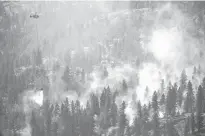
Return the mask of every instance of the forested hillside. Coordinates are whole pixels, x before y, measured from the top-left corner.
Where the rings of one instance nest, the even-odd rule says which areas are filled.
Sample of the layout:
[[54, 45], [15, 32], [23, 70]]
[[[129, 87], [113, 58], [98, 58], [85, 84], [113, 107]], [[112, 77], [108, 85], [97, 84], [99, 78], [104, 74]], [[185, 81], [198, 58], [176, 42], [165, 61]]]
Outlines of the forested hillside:
[[156, 2], [152, 1], [104, 2], [49, 1], [34, 2], [0, 1], [0, 8], [0, 132], [5, 136], [197, 136], [205, 134], [204, 118], [205, 108], [205, 67], [204, 62], [205, 40], [205, 21], [204, 10], [205, 2]]

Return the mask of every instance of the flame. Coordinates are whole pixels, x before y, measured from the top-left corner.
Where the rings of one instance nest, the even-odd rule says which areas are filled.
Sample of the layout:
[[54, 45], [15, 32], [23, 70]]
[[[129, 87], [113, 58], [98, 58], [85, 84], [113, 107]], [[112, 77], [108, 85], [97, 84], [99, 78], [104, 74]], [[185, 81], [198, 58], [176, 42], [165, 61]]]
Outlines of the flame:
[[31, 95], [31, 100], [40, 106], [42, 106], [43, 102], [43, 91], [37, 91], [32, 97]]

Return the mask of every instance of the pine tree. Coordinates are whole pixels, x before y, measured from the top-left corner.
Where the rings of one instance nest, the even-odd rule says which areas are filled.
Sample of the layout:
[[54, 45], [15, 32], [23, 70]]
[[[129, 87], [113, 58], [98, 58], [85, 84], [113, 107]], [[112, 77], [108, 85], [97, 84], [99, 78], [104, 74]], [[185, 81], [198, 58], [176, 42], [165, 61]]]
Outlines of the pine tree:
[[186, 71], [184, 69], [181, 74], [180, 82], [180, 86], [183, 87], [184, 90], [186, 87], [187, 78]]
[[160, 105], [164, 105], [165, 103], [165, 94], [163, 93], [160, 100]]
[[184, 90], [185, 90], [187, 85], [186, 84], [187, 80], [187, 76], [185, 70], [183, 70], [181, 74], [180, 81], [180, 85], [178, 93], [177, 97], [178, 95], [178, 104], [181, 108], [182, 103]]
[[58, 135], [59, 127], [57, 122], [54, 122], [53, 127], [53, 136], [58, 136], [59, 134]]
[[65, 112], [69, 114], [70, 112], [70, 105], [68, 99], [69, 98], [66, 98], [65, 103], [65, 107], [64, 108]]
[[62, 77], [62, 80], [66, 83], [67, 87], [66, 89], [67, 91], [72, 84], [73, 80], [73, 79], [70, 68], [67, 66], [66, 65], [64, 73]]
[[188, 120], [185, 120], [184, 135], [184, 136], [188, 136], [189, 131], [189, 127]]
[[32, 111], [30, 124], [31, 126], [31, 136], [35, 136], [36, 134], [35, 129], [36, 125], [36, 121], [34, 111]]
[[74, 115], [75, 115], [76, 107], [75, 108], [75, 103], [72, 99], [71, 104], [71, 114]]
[[193, 109], [194, 97], [192, 85], [192, 84], [189, 80], [187, 87], [187, 94], [185, 102], [185, 112], [192, 112]]
[[109, 109], [110, 109], [111, 105], [111, 93], [109, 85], [105, 91], [106, 95], [106, 101], [105, 106], [107, 113]]
[[67, 98], [66, 98], [65, 102], [64, 106], [65, 104], [64, 110], [60, 112], [62, 112], [61, 121], [62, 119], [62, 124], [64, 128], [62, 131], [62, 136], [72, 136], [72, 129], [73, 119], [72, 121], [73, 116], [72, 118], [69, 102]]
[[108, 76], [108, 72], [106, 67], [105, 66], [103, 73], [103, 78], [107, 78]]
[[168, 91], [166, 102], [166, 110], [167, 114], [174, 116], [176, 115], [176, 98], [177, 94], [176, 96], [176, 91], [172, 86]]
[[0, 132], [4, 131], [3, 130], [3, 123], [5, 119], [5, 115], [6, 111], [5, 112], [6, 107], [5, 109], [3, 102], [3, 97], [1, 97], [0, 100]]
[[49, 111], [47, 114], [45, 121], [46, 126], [45, 131], [46, 136], [50, 136], [51, 134], [51, 130], [52, 126], [51, 128], [52, 118], [52, 113]]
[[197, 124], [198, 132], [200, 132], [200, 131], [203, 126], [203, 119], [202, 115], [203, 107], [203, 90], [201, 84], [198, 88], [197, 97], [197, 104], [196, 102], [197, 110]]
[[35, 112], [33, 111], [32, 110], [30, 123], [31, 127], [31, 136], [37, 136], [38, 134], [37, 124]]
[[197, 71], [197, 73], [200, 77], [201, 73], [201, 66], [199, 65]]
[[197, 73], [197, 70], [195, 66], [194, 67], [193, 71], [193, 75], [194, 77]]
[[79, 119], [81, 114], [82, 114], [80, 101], [78, 100], [76, 100], [75, 105], [75, 122], [76, 134], [77, 136], [81, 133], [79, 132], [80, 130], [80, 119]]
[[205, 91], [205, 76], [202, 81], [202, 87]]
[[60, 113], [60, 105], [59, 107], [58, 103], [56, 103], [54, 113], [55, 117], [59, 117]]
[[[203, 99], [205, 99], [205, 76], [202, 81], [202, 85], [203, 93]], [[203, 112], [205, 112], [205, 108], [203, 108]]]
[[176, 82], [175, 82], [173, 87], [175, 87], [173, 88], [177, 91], [178, 90], [178, 86]]
[[147, 98], [149, 93], [149, 89], [148, 86], [146, 86], [145, 91], [144, 98]]
[[90, 122], [89, 126], [90, 124], [89, 135], [90, 136], [95, 136], [96, 135], [95, 128], [96, 124], [95, 123], [94, 116], [90, 116], [89, 118]]
[[42, 64], [42, 51], [38, 48], [36, 52], [35, 58], [35, 62], [36, 66], [41, 66]]
[[95, 109], [96, 105], [95, 102], [96, 104], [95, 95], [94, 93], [91, 93], [91, 109], [92, 115], [94, 115], [96, 111], [95, 112], [96, 107]]
[[152, 99], [152, 107], [155, 113], [157, 111], [159, 107], [158, 104], [158, 98], [156, 90], [153, 94]]
[[139, 122], [137, 115], [134, 119], [133, 124], [133, 132], [134, 136], [139, 136], [143, 133], [141, 131], [140, 120]]
[[151, 102], [149, 102], [148, 105], [148, 111], [150, 111], [152, 106]]
[[95, 96], [95, 113], [96, 115], [100, 115], [100, 107], [99, 100], [97, 96]]
[[143, 119], [143, 124], [146, 124], [149, 120], [149, 112], [146, 104], [144, 104], [143, 108], [142, 112], [143, 110], [143, 116], [142, 121]]
[[85, 73], [84, 69], [82, 69], [81, 76], [81, 80], [84, 84], [85, 80]]
[[180, 86], [177, 93], [177, 102], [180, 108], [182, 106], [183, 96], [182, 88]]
[[115, 102], [113, 101], [111, 105], [111, 112], [110, 116], [111, 120], [111, 124], [112, 126], [116, 126], [117, 122], [117, 116], [118, 116], [117, 112], [118, 108]]
[[195, 122], [194, 113], [192, 111], [191, 118], [191, 129], [192, 135], [195, 131], [195, 126], [196, 126]]
[[91, 107], [89, 101], [87, 101], [86, 106], [86, 113], [89, 115], [91, 112]]
[[[71, 117], [72, 122], [71, 120], [72, 123], [70, 124], [72, 129], [72, 135], [75, 136], [77, 135], [77, 116], [75, 103], [72, 99], [71, 106], [71, 115], [72, 119]], [[89, 110], [88, 112], [89, 112], [90, 115], [90, 109]], [[90, 105], [89, 103], [89, 107], [90, 108]]]
[[91, 130], [91, 123], [90, 125], [91, 121], [90, 116], [86, 114], [88, 113], [84, 110], [82, 113], [81, 117], [80, 118], [80, 132], [79, 130], [80, 134], [80, 135], [85, 136], [90, 136], [91, 132], [90, 128]]
[[166, 127], [167, 133], [166, 131], [167, 135], [168, 136], [176, 136], [177, 135], [176, 132], [173, 121], [171, 121], [171, 120], [166, 123]]
[[103, 111], [105, 107], [106, 96], [105, 91], [105, 87], [102, 93], [101, 92], [100, 101], [100, 107], [101, 111]]
[[18, 136], [18, 131], [22, 129], [22, 127], [21, 122], [22, 124], [21, 117], [20, 119], [21, 113], [16, 111], [12, 113], [11, 112], [10, 120], [10, 124], [11, 122], [10, 127], [11, 131], [12, 131], [14, 136]]
[[160, 132], [159, 131], [159, 121], [158, 112], [156, 112], [158, 111], [154, 112], [153, 117], [153, 121], [152, 119], [153, 125], [153, 136], [159, 136]]
[[126, 80], [123, 80], [122, 85], [123, 92], [127, 92], [128, 86]]
[[161, 80], [160, 89], [161, 93], [165, 92], [164, 91], [165, 87], [164, 79]]
[[137, 114], [139, 118], [142, 118], [142, 108], [141, 103], [142, 102], [138, 101], [137, 106]]
[[118, 126], [119, 130], [118, 131], [118, 136], [123, 136], [124, 132], [127, 122], [125, 111], [126, 105], [124, 101], [123, 101], [121, 105], [119, 113]]
[[131, 130], [129, 125], [126, 125], [125, 132], [124, 136], [131, 136]]

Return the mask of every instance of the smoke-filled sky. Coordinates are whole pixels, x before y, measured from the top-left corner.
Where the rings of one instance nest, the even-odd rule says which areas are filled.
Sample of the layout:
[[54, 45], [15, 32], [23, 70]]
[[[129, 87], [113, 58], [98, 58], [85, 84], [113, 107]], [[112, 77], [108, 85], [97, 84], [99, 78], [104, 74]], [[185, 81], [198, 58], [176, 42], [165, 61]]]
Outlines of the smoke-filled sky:
[[[87, 100], [90, 92], [101, 92], [104, 87], [110, 86], [111, 90], [120, 90], [119, 87], [121, 84], [123, 79], [136, 83], [133, 88], [129, 88], [127, 94], [120, 95], [118, 100], [125, 100], [130, 104], [131, 102], [133, 94], [136, 94], [137, 100], [141, 100], [145, 104], [150, 98], [155, 90], [159, 90], [161, 79], [165, 79], [166, 84], [170, 81], [175, 82], [179, 81], [179, 76], [182, 70], [185, 69], [190, 78], [194, 66], [199, 64], [204, 60], [199, 56], [202, 44], [201, 44], [199, 39], [193, 36], [190, 32], [197, 28], [190, 15], [183, 12], [176, 5], [168, 4], [164, 4], [155, 11], [145, 11], [142, 16], [146, 18], [144, 26], [135, 32], [129, 17], [133, 15], [138, 16], [139, 12], [135, 10], [129, 9], [129, 2], [123, 3], [124, 7], [117, 10], [113, 11], [112, 3], [106, 2], [70, 2], [70, 4], [66, 4], [62, 2], [34, 2], [33, 4], [27, 3], [31, 8], [31, 12], [38, 12], [41, 17], [37, 20], [30, 20], [30, 23], [36, 24], [36, 29], [33, 33], [33, 43], [40, 41], [40, 45], [44, 52], [44, 56], [47, 57], [48, 53], [48, 49], [52, 49], [52, 56], [55, 57], [64, 58], [65, 52], [70, 48], [74, 53], [84, 47], [91, 47], [95, 46], [90, 40], [94, 37], [102, 41], [116, 34], [115, 31], [122, 27], [122, 20], [129, 18], [125, 21], [128, 26], [128, 33], [136, 34], [142, 32], [142, 39], [141, 44], [137, 44], [134, 46], [141, 46], [144, 53], [148, 52], [152, 53], [154, 58], [159, 63], [151, 62], [142, 62], [138, 68], [126, 62], [122, 62], [114, 68], [107, 66], [108, 73], [108, 77], [104, 79], [101, 79], [99, 70], [93, 70], [90, 75], [91, 78], [86, 85], [85, 90], [79, 98], [72, 89], [70, 92], [63, 92], [64, 82], [60, 79], [63, 73], [63, 69], [56, 73], [54, 73], [56, 77], [50, 86], [50, 99], [55, 102], [59, 102], [67, 96], [71, 99], [79, 99], [84, 102]], [[41, 106], [42, 103], [42, 93], [36, 94], [32, 91], [33, 95], [31, 99]], [[132, 109], [129, 104], [127, 111], [131, 118], [132, 116]], [[111, 22], [107, 27], [102, 18], [106, 18]], [[48, 47], [42, 47], [45, 41], [49, 41]], [[146, 94], [145, 90], [146, 86], [149, 86], [149, 94]], [[86, 28], [82, 32], [81, 28]], [[109, 32], [110, 35], [104, 35]], [[94, 54], [91, 50], [90, 54]], [[138, 77], [139, 81], [134, 77]], [[152, 23], [149, 24], [150, 19]]]

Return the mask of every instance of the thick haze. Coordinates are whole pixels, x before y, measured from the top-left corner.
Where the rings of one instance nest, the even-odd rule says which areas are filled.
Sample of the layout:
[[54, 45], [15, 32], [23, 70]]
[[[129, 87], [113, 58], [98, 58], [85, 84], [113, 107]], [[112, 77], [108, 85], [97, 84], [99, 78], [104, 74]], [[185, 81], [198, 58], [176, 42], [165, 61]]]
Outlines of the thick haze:
[[[140, 100], [144, 103], [148, 102], [154, 91], [160, 88], [161, 79], [165, 79], [167, 85], [169, 81], [174, 82], [179, 82], [179, 77], [175, 76], [175, 74], [179, 76], [182, 70], [185, 68], [190, 80], [193, 72], [193, 66], [198, 66], [199, 63], [203, 62], [203, 56], [199, 56], [202, 44], [201, 45], [198, 38], [194, 37], [190, 32], [196, 29], [196, 25], [192, 18], [187, 14], [181, 11], [177, 6], [170, 4], [163, 5], [154, 11], [143, 9], [143, 11], [129, 9], [129, 2], [123, 3], [119, 9], [114, 11], [114, 7], [112, 3], [106, 2], [34, 2], [34, 6], [30, 3], [25, 3], [30, 7], [30, 11], [39, 13], [40, 18], [36, 20], [29, 20], [31, 24], [36, 25], [36, 28], [33, 32], [33, 45], [37, 44], [43, 49], [44, 57], [52, 57], [60, 60], [62, 67], [57, 73], [50, 73], [50, 79], [54, 74], [55, 78], [49, 86], [49, 97], [54, 102], [59, 102], [68, 97], [71, 99], [79, 99], [85, 102], [89, 97], [90, 92], [101, 92], [103, 88], [109, 85], [112, 91], [116, 90], [120, 92], [117, 101], [126, 100], [129, 104], [126, 111], [130, 116], [128, 117], [132, 118], [132, 101]], [[119, 31], [123, 31], [124, 25], [128, 36], [125, 43], [129, 46], [133, 44], [136, 49], [136, 53], [138, 48], [143, 49], [140, 53], [151, 53], [156, 62], [142, 62], [138, 68], [111, 55], [113, 45], [110, 45], [105, 52], [105, 56], [112, 58], [112, 60], [120, 61], [116, 67], [112, 68], [110, 64], [106, 64], [108, 73], [108, 77], [101, 79], [99, 70], [97, 69], [92, 71], [90, 75], [90, 79], [80, 97], [74, 92], [77, 90], [71, 90], [67, 92], [62, 91], [65, 86], [61, 78], [64, 68], [66, 55], [66, 51], [71, 50], [73, 54], [73, 57], [78, 56], [78, 52], [85, 51], [86, 48], [88, 54], [95, 55], [95, 49], [98, 44], [108, 39], [111, 39], [111, 37], [119, 34], [118, 39], [122, 38]], [[144, 12], [140, 15], [144, 17], [144, 26], [140, 26], [137, 30], [135, 26], [134, 28], [135, 23], [132, 19], [133, 15], [139, 17], [139, 12]], [[120, 90], [123, 78], [130, 84], [135, 84], [129, 88], [127, 93], [121, 93]], [[35, 94], [30, 98], [41, 106], [43, 94]], [[139, 34], [141, 38], [140, 44], [136, 44], [135, 39]], [[146, 94], [145, 89], [149, 84], [149, 94]], [[136, 99], [131, 97], [136, 94]], [[133, 54], [129, 50], [127, 54]], [[133, 53], [135, 57], [140, 55]], [[106, 19], [110, 23], [106, 24]], [[24, 94], [27, 96], [35, 92], [28, 94]], [[29, 46], [32, 48], [36, 46]]]

